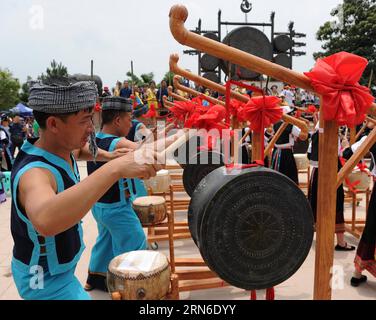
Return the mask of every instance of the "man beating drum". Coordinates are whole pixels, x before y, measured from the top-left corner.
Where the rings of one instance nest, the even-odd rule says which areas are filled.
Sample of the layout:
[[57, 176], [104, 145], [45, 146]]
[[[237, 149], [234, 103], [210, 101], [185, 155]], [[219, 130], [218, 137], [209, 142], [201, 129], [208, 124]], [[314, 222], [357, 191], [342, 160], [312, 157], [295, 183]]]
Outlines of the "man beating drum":
[[[55, 85], [35, 84], [30, 91], [29, 104], [41, 129], [41, 137], [25, 142], [14, 164], [11, 180], [12, 186], [11, 227], [14, 244], [12, 264], [12, 273], [20, 296], [25, 299], [66, 300], [91, 299], [73, 273], [84, 249], [81, 220], [98, 200], [116, 183], [123, 177], [134, 178], [151, 178], [164, 167], [155, 161], [157, 154], [154, 150], [154, 144], [145, 144], [136, 152], [130, 152], [105, 164], [81, 182], [74, 154], [83, 160], [91, 160], [89, 149], [101, 161], [111, 159], [107, 152], [95, 149], [95, 139], [91, 139], [91, 148], [87, 146], [88, 138], [94, 134], [94, 128], [92, 122], [93, 108], [96, 102], [97, 90], [94, 82], [78, 82], [73, 84]], [[140, 158], [138, 151], [144, 156], [144, 162], [134, 161]], [[170, 144], [175, 137], [165, 143]], [[72, 152], [77, 149], [81, 151]]]
[[[127, 252], [139, 250], [145, 250], [147, 246], [147, 241], [141, 223], [132, 207], [132, 201], [131, 197], [132, 191], [131, 181], [127, 179], [121, 178], [96, 202], [92, 208], [92, 212], [98, 227], [98, 236], [95, 244], [92, 250], [87, 281], [84, 289], [88, 291], [95, 289], [107, 291], [106, 279], [106, 275], [109, 263], [115, 257]], [[131, 119], [133, 107], [132, 100], [119, 97], [108, 97], [103, 100], [102, 111], [102, 129], [96, 136], [96, 141], [99, 148], [111, 152], [121, 148], [137, 149], [139, 145], [136, 143], [128, 140], [123, 137], [127, 136], [132, 125]], [[106, 164], [103, 162], [91, 162], [87, 163], [88, 176], [92, 174]]]

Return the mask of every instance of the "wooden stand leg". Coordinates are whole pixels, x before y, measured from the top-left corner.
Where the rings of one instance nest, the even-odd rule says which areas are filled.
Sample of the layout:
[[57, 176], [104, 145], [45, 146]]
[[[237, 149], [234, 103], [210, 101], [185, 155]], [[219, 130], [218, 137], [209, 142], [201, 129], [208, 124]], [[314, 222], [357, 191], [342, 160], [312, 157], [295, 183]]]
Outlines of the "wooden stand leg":
[[170, 260], [171, 272], [174, 273], [175, 273], [175, 264], [174, 245], [174, 212], [168, 212], [168, 222], [169, 240], [169, 244]]
[[253, 132], [252, 135], [252, 161], [256, 161], [259, 160], [263, 161], [265, 159], [261, 159], [262, 157], [262, 148], [265, 147], [261, 145], [261, 134], [259, 133]]
[[307, 170], [307, 187], [308, 189], [310, 185], [311, 171], [310, 165]]
[[314, 300], [331, 300], [331, 269], [333, 265], [334, 253], [335, 218], [336, 210], [336, 187], [338, 163], [338, 125], [333, 121], [323, 121], [323, 116], [321, 112], [321, 117], [320, 122], [323, 127], [325, 133], [320, 133], [319, 175], [318, 186], [317, 220], [316, 229], [316, 248], [315, 271]]
[[357, 196], [353, 191], [352, 193], [352, 227], [351, 227], [353, 232], [354, 230], [355, 232], [356, 224], [356, 210], [357, 200]]
[[177, 275], [176, 274], [172, 274], [171, 279], [171, 290], [168, 296], [167, 297], [168, 300], [178, 300], [180, 299], [179, 288], [179, 279]]

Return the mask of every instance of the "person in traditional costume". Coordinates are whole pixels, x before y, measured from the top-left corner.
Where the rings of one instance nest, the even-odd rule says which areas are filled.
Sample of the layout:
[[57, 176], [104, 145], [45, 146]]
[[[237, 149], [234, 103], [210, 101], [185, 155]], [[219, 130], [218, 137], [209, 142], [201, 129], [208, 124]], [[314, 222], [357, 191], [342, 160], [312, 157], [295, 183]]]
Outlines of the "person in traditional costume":
[[[12, 191], [11, 222], [11, 230], [14, 243], [12, 263], [12, 275], [21, 298], [35, 300], [83, 300], [91, 298], [74, 274], [78, 262], [84, 249], [83, 233], [81, 220], [106, 191], [122, 177], [142, 177], [149, 178], [164, 166], [136, 163], [134, 153], [125, 153], [120, 150], [110, 153], [97, 148], [95, 141], [95, 133], [92, 121], [92, 115], [98, 92], [94, 82], [86, 81], [71, 83], [67, 80], [56, 83], [35, 83], [30, 90], [29, 103], [40, 126], [41, 134], [40, 138], [29, 139], [24, 143], [14, 163], [11, 179]], [[112, 160], [81, 182], [76, 159], [85, 160], [96, 159], [100, 161]], [[144, 158], [157, 159], [153, 148], [147, 152], [143, 152]]]
[[[132, 207], [132, 192], [131, 179], [122, 179], [118, 181], [96, 202], [92, 208], [92, 212], [98, 227], [98, 236], [91, 253], [89, 272], [85, 289], [88, 290], [99, 289], [105, 291], [107, 290], [106, 281], [106, 273], [110, 262], [114, 257], [127, 252], [146, 249], [147, 243], [146, 238], [141, 223]], [[131, 117], [133, 106], [132, 100], [119, 97], [114, 97], [110, 98], [104, 98], [102, 106], [102, 129], [96, 136], [96, 142], [99, 148], [111, 152], [120, 148], [136, 149], [139, 145], [130, 141], [125, 138], [132, 126]], [[102, 167], [105, 163], [89, 161], [87, 164], [88, 175], [92, 174]]]
[[[295, 143], [295, 139], [299, 138], [301, 134], [301, 130], [297, 127], [289, 124], [276, 142], [272, 155], [271, 166], [272, 169], [281, 173], [288, 177], [298, 185], [299, 185], [298, 172], [293, 152], [293, 148]], [[283, 124], [283, 121], [278, 121], [273, 127], [275, 134]], [[293, 112], [292, 108], [285, 106], [284, 109], [284, 113], [290, 114]]]
[[[133, 114], [132, 125], [126, 138], [130, 141], [138, 143], [142, 141], [151, 134], [151, 130], [148, 129], [144, 123], [145, 119], [143, 117], [148, 111], [148, 107], [144, 105], [140, 104], [135, 108], [133, 110]], [[133, 198], [135, 199], [139, 197], [143, 197], [148, 195], [147, 190], [143, 181], [139, 179], [131, 179], [132, 188], [133, 192]]]
[[[361, 284], [367, 282], [367, 276], [363, 275], [363, 271], [367, 271], [376, 278], [376, 188], [373, 188], [371, 197], [367, 213], [367, 217], [364, 230], [357, 248], [356, 256], [354, 261], [355, 269], [353, 276], [351, 279], [351, 286], [357, 287]], [[350, 159], [353, 154], [354, 154], [367, 138], [368, 135], [374, 127], [374, 123], [369, 122], [365, 131], [359, 141], [350, 147], [348, 143], [344, 143], [343, 157], [346, 159]], [[376, 179], [376, 168], [375, 164], [376, 154], [376, 144], [374, 144], [370, 150], [372, 165], [373, 168], [371, 173], [375, 182]]]
[[155, 82], [153, 81], [151, 81], [150, 86], [146, 91], [147, 104], [148, 104], [149, 109], [151, 109], [153, 104], [155, 109], [158, 109], [158, 101], [156, 95], [156, 91], [157, 91]]
[[[319, 123], [316, 124], [315, 131], [311, 137], [311, 141], [308, 150], [308, 158], [310, 161], [310, 165], [313, 169], [312, 170], [311, 178], [309, 184], [308, 192], [308, 196], [314, 216], [314, 220], [316, 223], [317, 213], [318, 186], [319, 162]], [[342, 184], [337, 190], [336, 215], [336, 222], [335, 231], [337, 240], [337, 244], [335, 248], [336, 251], [352, 251], [356, 248], [347, 244], [344, 238], [345, 229], [344, 208], [344, 190]], [[338, 160], [338, 172], [342, 167], [339, 157]], [[340, 140], [339, 142], [338, 151], [338, 155], [340, 155], [341, 147]]]
[[9, 124], [9, 119], [5, 116], [6, 117], [2, 117], [1, 121], [0, 132], [0, 147], [2, 151], [1, 152], [1, 171], [11, 171], [12, 169], [13, 164], [14, 160], [11, 153], [10, 146], [11, 141], [9, 132], [6, 128], [8, 122]]
[[133, 110], [133, 114], [132, 125], [129, 132], [127, 136], [127, 139], [134, 142], [139, 142], [143, 140], [151, 131], [148, 129], [144, 123], [145, 119], [143, 117], [148, 111], [148, 107], [142, 104], [138, 104]]

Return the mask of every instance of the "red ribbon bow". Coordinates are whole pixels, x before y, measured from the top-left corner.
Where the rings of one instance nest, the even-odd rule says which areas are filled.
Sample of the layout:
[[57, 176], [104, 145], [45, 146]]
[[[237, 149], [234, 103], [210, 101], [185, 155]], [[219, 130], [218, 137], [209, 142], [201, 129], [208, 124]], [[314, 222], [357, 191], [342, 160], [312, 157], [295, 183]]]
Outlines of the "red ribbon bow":
[[345, 125], [352, 127], [363, 122], [367, 112], [374, 100], [374, 98], [367, 87], [362, 86], [358, 83], [368, 63], [366, 59], [356, 55], [346, 52], [341, 52], [320, 60], [318, 60], [313, 70], [304, 74], [311, 79], [312, 85], [316, 92], [322, 95], [324, 104], [323, 112], [325, 121], [331, 121], [336, 120], [339, 126]]
[[171, 111], [173, 119], [172, 121], [176, 123], [179, 122], [185, 122], [186, 118], [190, 116], [193, 112], [195, 108], [195, 104], [194, 104], [190, 102], [177, 101], [179, 102], [174, 102], [174, 106], [170, 108], [170, 113]]
[[265, 97], [257, 97], [250, 99], [250, 100], [241, 112], [241, 116], [245, 119], [251, 123], [251, 129], [255, 132], [263, 132], [264, 128], [269, 127], [277, 122], [281, 119], [283, 115], [283, 111], [279, 104], [281, 99], [273, 96], [267, 96]]
[[236, 118], [240, 122], [246, 122], [246, 119], [243, 119], [242, 116], [243, 115], [242, 111], [244, 108], [246, 104], [235, 99], [231, 99], [229, 103], [229, 113]]

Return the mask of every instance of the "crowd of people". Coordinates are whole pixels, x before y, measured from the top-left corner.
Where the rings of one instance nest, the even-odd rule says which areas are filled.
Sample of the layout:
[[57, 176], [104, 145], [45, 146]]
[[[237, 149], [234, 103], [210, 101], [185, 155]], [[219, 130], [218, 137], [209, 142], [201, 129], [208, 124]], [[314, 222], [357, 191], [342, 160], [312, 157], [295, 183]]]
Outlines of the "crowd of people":
[[[147, 106], [148, 110], [155, 109], [159, 116], [164, 116], [169, 113], [165, 105], [163, 97], [165, 96], [170, 102], [174, 100], [168, 96], [168, 85], [166, 81], [162, 80], [158, 87], [154, 80], [141, 86], [133, 85], [127, 80], [122, 83], [118, 81], [115, 87], [110, 91], [109, 87], [105, 86], [100, 96], [102, 98], [112, 96], [119, 96], [125, 98], [133, 98], [135, 106]], [[318, 96], [313, 93], [285, 84], [280, 83], [273, 84], [267, 88], [262, 88], [266, 95], [276, 96], [280, 98], [283, 106], [298, 107], [304, 107], [308, 105], [312, 105], [319, 106], [320, 102]], [[213, 90], [198, 85], [194, 85], [189, 79], [181, 78], [181, 85], [194, 89], [204, 95], [218, 99], [224, 100], [224, 96]], [[187, 99], [191, 99], [195, 97], [185, 91], [172, 89], [175, 93]], [[234, 91], [250, 96], [255, 94], [252, 90], [248, 90], [236, 87]], [[205, 107], [210, 105], [205, 99], [203, 103]], [[259, 87], [260, 84], [250, 83], [254, 87]]]
[[105, 86], [101, 95], [101, 98], [112, 96], [125, 98], [128, 99], [132, 98], [135, 102], [136, 105], [147, 105], [149, 109], [153, 106], [157, 111], [159, 108], [162, 113], [166, 113], [164, 106], [163, 96], [168, 97], [167, 82], [164, 80], [162, 80], [158, 88], [155, 81], [151, 81], [150, 83], [144, 84], [141, 86], [136, 85], [132, 85], [129, 81], [125, 81], [122, 83], [118, 81], [115, 87], [110, 91], [108, 86]]

